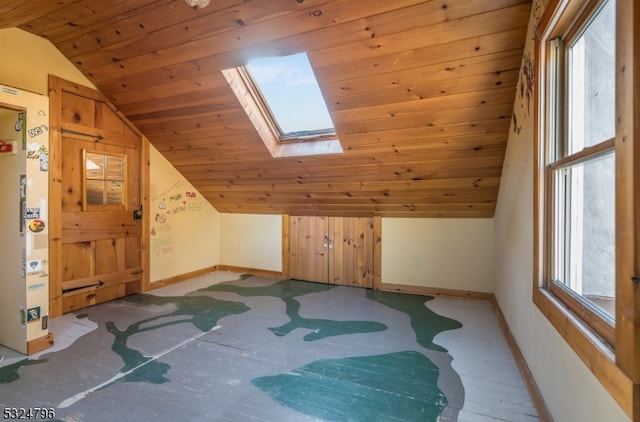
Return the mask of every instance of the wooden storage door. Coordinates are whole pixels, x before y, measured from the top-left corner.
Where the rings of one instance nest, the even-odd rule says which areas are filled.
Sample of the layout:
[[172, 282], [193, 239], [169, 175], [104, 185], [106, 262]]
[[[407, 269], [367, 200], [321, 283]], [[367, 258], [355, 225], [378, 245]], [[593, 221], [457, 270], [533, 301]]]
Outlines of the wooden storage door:
[[51, 247], [50, 301], [52, 317], [57, 315], [140, 291], [142, 275], [142, 221], [133, 215], [141, 207], [140, 193], [141, 167], [141, 138], [96, 91], [51, 76], [50, 84], [51, 118], [52, 126], [51, 153]]
[[311, 281], [316, 281], [327, 282], [329, 273], [328, 256], [328, 251], [325, 246], [327, 243], [327, 219], [324, 217], [291, 217], [290, 222], [290, 273], [292, 278]]
[[329, 257], [329, 282], [333, 284], [349, 285], [369, 288], [373, 288], [374, 278], [374, 227], [373, 218], [358, 217], [354, 218], [332, 217], [329, 220], [329, 227], [328, 231], [330, 240]]
[[318, 217], [296, 216], [290, 217], [289, 250], [289, 277], [297, 279], [371, 288], [374, 284], [375, 266], [375, 238], [373, 218], [369, 217], [348, 218], [344, 217]]

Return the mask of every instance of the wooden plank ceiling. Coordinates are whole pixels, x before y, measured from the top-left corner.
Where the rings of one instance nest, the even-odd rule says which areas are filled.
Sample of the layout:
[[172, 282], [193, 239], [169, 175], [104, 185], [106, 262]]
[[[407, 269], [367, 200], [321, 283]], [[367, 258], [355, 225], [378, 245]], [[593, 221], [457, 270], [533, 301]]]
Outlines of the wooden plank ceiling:
[[[212, 0], [208, 8], [192, 9], [182, 0], [34, 0], [0, 2], [0, 27], [17, 27], [48, 39], [89, 78], [150, 141], [220, 212], [313, 215], [408, 217], [491, 217], [494, 213], [531, 3], [527, 0]], [[307, 51], [332, 116], [344, 153], [339, 155], [272, 158], [220, 71], [245, 64], [251, 57], [289, 54]]]

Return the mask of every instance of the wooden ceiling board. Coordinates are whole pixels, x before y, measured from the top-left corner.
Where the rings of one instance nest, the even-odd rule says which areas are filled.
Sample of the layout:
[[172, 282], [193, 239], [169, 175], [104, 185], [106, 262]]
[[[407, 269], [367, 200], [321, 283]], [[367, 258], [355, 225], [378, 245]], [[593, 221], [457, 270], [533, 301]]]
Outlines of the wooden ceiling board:
[[[491, 217], [494, 213], [520, 70], [531, 4], [529, 0], [213, 0], [207, 8], [191, 8], [182, 0], [72, 0], [21, 2], [0, 0], [0, 27], [18, 27], [49, 40], [96, 85], [99, 89], [201, 193], [220, 212], [305, 215], [409, 217]], [[334, 122], [344, 152], [340, 154], [273, 158], [220, 71], [245, 64], [250, 58], [290, 54], [304, 51], [308, 54]]]

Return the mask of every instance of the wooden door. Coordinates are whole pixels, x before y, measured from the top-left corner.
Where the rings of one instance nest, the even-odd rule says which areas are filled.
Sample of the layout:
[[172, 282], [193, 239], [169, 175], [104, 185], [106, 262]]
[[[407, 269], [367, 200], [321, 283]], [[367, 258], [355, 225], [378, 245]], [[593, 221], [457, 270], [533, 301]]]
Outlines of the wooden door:
[[347, 285], [371, 288], [374, 283], [374, 227], [373, 218], [368, 217], [345, 218], [341, 217], [330, 217], [328, 228], [329, 248], [328, 252], [329, 258], [329, 282], [333, 284]]
[[374, 218], [317, 217], [296, 216], [289, 219], [289, 277], [297, 279], [371, 288], [374, 284], [376, 236], [374, 232]]
[[313, 281], [327, 282], [329, 273], [328, 256], [327, 219], [324, 217], [291, 217], [290, 222], [290, 270], [291, 278]]
[[52, 239], [50, 298], [52, 316], [138, 292], [141, 286], [142, 262], [141, 236], [142, 232], [141, 208], [140, 193], [140, 172], [141, 136], [95, 91], [51, 76], [50, 80], [51, 124], [51, 203], [50, 207]]

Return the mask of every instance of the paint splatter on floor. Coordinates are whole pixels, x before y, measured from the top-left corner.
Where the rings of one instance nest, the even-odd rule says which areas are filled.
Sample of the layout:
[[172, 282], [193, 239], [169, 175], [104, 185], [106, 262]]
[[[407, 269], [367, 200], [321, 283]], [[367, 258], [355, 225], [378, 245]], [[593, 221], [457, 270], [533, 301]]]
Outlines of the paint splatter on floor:
[[271, 285], [250, 287], [224, 283], [199, 290], [201, 292], [212, 292], [216, 291], [231, 292], [243, 296], [268, 296], [282, 299], [286, 305], [286, 312], [291, 321], [281, 326], [268, 328], [277, 336], [284, 336], [299, 328], [309, 329], [313, 331], [303, 337], [305, 341], [313, 341], [335, 336], [342, 335], [383, 331], [389, 328], [384, 324], [372, 321], [343, 321], [324, 319], [313, 319], [300, 317], [300, 303], [293, 298], [303, 295], [320, 292], [324, 292], [336, 287], [332, 285], [291, 280], [284, 280]]
[[[413, 351], [372, 356], [356, 357], [334, 360], [321, 360], [313, 362], [286, 374], [257, 378], [251, 381], [275, 400], [300, 412], [310, 416], [332, 421], [342, 421], [347, 414], [349, 420], [358, 421], [383, 420], [406, 420], [437, 421], [448, 402], [444, 394], [437, 386], [440, 370], [426, 355]], [[438, 333], [463, 327], [459, 322], [439, 315], [427, 308], [424, 303], [434, 297], [367, 290], [367, 297], [386, 306], [408, 314], [418, 343], [425, 348], [439, 352], [448, 352], [432, 341]], [[299, 303], [292, 304], [283, 299], [287, 304], [287, 312], [292, 319], [291, 323], [282, 327], [296, 326]], [[299, 289], [306, 286], [288, 280], [280, 283], [291, 284]]]
[[192, 324], [204, 333], [210, 332], [216, 325], [218, 320], [226, 316], [245, 312], [250, 309], [241, 303], [220, 300], [205, 296], [160, 297], [143, 294], [137, 294], [123, 299], [123, 301], [140, 305], [159, 306], [170, 304], [175, 305], [175, 310], [170, 313], [164, 313], [132, 323], [124, 330], [119, 330], [113, 321], [106, 322], [106, 330], [113, 335], [114, 339], [111, 349], [122, 358], [125, 365], [120, 372], [110, 379], [84, 391], [78, 393], [64, 400], [59, 404], [59, 408], [66, 408], [85, 398], [89, 394], [121, 382], [144, 382], [156, 384], [161, 384], [171, 381], [164, 376], [172, 366], [156, 360], [169, 352], [200, 337], [201, 335], [188, 339], [170, 349], [155, 356], [146, 356], [140, 352], [128, 346], [127, 341], [134, 335], [186, 322]]
[[46, 362], [46, 360], [40, 360], [24, 359], [15, 363], [0, 367], [0, 384], [7, 384], [15, 381], [20, 378], [19, 371], [22, 367], [32, 365], [38, 364]]
[[447, 350], [433, 342], [435, 336], [444, 331], [457, 329], [462, 327], [462, 324], [455, 320], [437, 314], [425, 306], [425, 303], [434, 299], [434, 297], [391, 292], [386, 292], [367, 290], [366, 296], [371, 299], [391, 308], [407, 313], [411, 319], [411, 325], [416, 334], [416, 340], [424, 347], [431, 350], [447, 352]]
[[[140, 294], [124, 298], [127, 302], [145, 305], [158, 305], [175, 304], [177, 308], [172, 313], [159, 315], [139, 321], [130, 325], [123, 331], [117, 329], [114, 322], [110, 321], [106, 323], [107, 331], [114, 335], [112, 350], [120, 356], [125, 364], [121, 372], [126, 372], [138, 367], [136, 371], [132, 372], [122, 379], [124, 381], [160, 383], [169, 381], [163, 376], [171, 366], [156, 361], [150, 362], [151, 358], [127, 346], [127, 340], [132, 336], [144, 332], [158, 329], [163, 327], [187, 322], [192, 324], [203, 332], [208, 332], [216, 326], [218, 320], [226, 316], [245, 312], [249, 310], [244, 304], [216, 299], [206, 296], [162, 297]], [[183, 315], [187, 319], [169, 319], [166, 317], [178, 317]], [[160, 319], [166, 321], [155, 324], [149, 324]], [[149, 364], [142, 366], [143, 363]]]
[[280, 403], [307, 415], [329, 421], [361, 421], [365, 422], [386, 420], [407, 421], [436, 421], [447, 403], [445, 396], [437, 386], [439, 370], [428, 358], [419, 352], [407, 351], [381, 355], [316, 361], [285, 374], [256, 378], [251, 382]]

